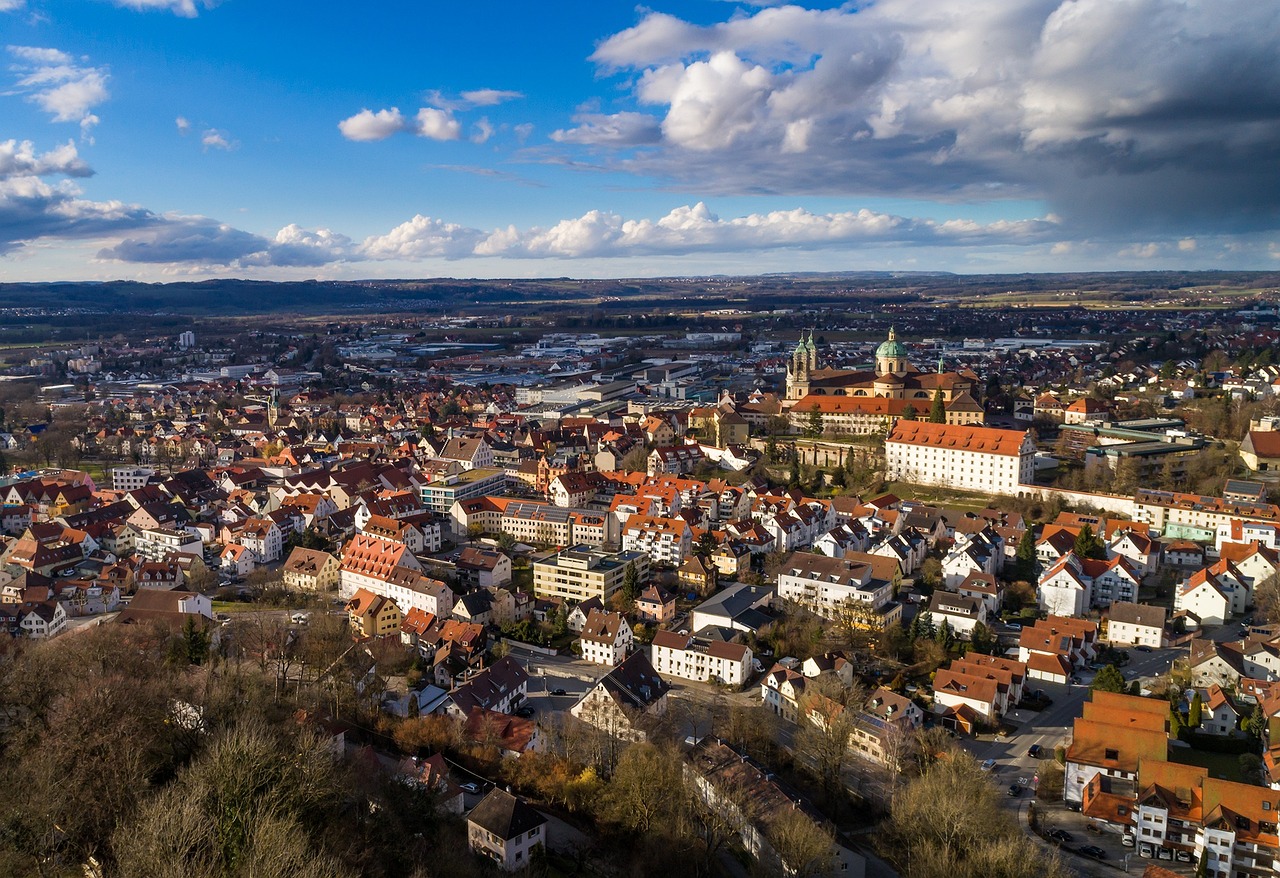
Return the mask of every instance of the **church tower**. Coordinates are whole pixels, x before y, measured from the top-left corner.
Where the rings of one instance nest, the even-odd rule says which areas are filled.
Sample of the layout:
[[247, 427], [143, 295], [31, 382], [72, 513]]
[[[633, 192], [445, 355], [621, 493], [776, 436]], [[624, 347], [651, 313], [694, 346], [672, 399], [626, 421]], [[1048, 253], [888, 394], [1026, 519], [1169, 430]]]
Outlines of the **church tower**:
[[891, 375], [899, 377], [905, 376], [909, 372], [908, 354], [904, 345], [896, 339], [896, 328], [891, 328], [887, 340], [879, 345], [875, 354], [877, 376]]
[[811, 332], [807, 341], [802, 334], [792, 354], [787, 366], [786, 392], [785, 396], [787, 400], [801, 399], [808, 394], [811, 374], [816, 368], [816, 351]]

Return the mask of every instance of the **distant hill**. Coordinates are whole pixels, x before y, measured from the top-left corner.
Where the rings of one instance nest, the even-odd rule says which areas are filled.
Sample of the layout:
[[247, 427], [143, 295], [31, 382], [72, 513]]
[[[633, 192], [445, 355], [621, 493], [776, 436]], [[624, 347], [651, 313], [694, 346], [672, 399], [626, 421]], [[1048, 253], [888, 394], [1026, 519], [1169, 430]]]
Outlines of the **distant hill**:
[[592, 300], [611, 310], [636, 309], [696, 303], [711, 308], [725, 303], [747, 308], [757, 304], [788, 307], [845, 303], [851, 294], [877, 299], [906, 294], [918, 297], [1001, 294], [1013, 291], [1087, 290], [1119, 293], [1165, 292], [1202, 287], [1273, 289], [1280, 286], [1280, 274], [1257, 272], [1132, 272], [1060, 274], [960, 275], [943, 272], [799, 272], [740, 277], [718, 276], [588, 280], [565, 278], [543, 279], [418, 279], [278, 282], [226, 279], [158, 284], [123, 281], [91, 283], [0, 283], [0, 308], [35, 308], [198, 316], [207, 315], [331, 314], [412, 311], [451, 311], [463, 307], [482, 310], [517, 304], [552, 309], [566, 303]]

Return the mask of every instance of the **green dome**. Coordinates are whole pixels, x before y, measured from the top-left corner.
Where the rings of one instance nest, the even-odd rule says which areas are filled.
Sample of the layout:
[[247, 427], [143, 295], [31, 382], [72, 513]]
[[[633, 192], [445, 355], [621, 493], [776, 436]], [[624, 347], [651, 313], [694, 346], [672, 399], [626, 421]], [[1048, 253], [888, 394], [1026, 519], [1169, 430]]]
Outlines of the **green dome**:
[[904, 345], [896, 339], [896, 331], [891, 329], [889, 335], [888, 340], [880, 344], [876, 350], [876, 358], [896, 358], [900, 359], [905, 358], [909, 355]]

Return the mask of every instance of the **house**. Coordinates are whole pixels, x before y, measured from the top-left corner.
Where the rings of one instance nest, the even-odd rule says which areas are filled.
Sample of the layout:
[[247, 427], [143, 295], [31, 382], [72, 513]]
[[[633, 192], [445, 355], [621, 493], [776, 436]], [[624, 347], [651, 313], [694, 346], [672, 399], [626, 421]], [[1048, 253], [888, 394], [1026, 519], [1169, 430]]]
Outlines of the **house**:
[[972, 573], [955, 587], [955, 591], [959, 596], [974, 598], [981, 601], [985, 607], [989, 618], [994, 617], [999, 613], [1003, 600], [1003, 590], [993, 575], [984, 573]]
[[703, 635], [710, 632], [700, 632], [696, 637], [669, 631], [657, 631], [650, 647], [652, 665], [661, 674], [704, 682], [715, 682], [735, 687], [743, 685], [750, 676], [753, 657], [750, 648], [743, 644]]
[[456, 564], [459, 580], [467, 585], [489, 588], [506, 585], [512, 581], [512, 570], [510, 558], [502, 552], [472, 547], [467, 547], [461, 553]]
[[853, 520], [835, 526], [818, 538], [813, 545], [814, 549], [829, 557], [842, 558], [848, 552], [865, 552], [870, 546], [870, 535], [861, 521]]
[[494, 463], [493, 449], [484, 437], [478, 438], [456, 437], [448, 441], [438, 456], [442, 459], [460, 463], [464, 470], [480, 469], [493, 467]]
[[338, 587], [340, 563], [336, 557], [327, 552], [299, 547], [295, 547], [286, 560], [281, 570], [282, 579], [287, 589], [302, 591], [321, 592], [334, 590]]
[[219, 567], [222, 572], [233, 577], [243, 578], [253, 571], [255, 564], [255, 555], [246, 547], [236, 543], [230, 543], [224, 546], [219, 556]]
[[1205, 560], [1205, 554], [1204, 547], [1194, 541], [1178, 539], [1172, 541], [1165, 546], [1163, 553], [1164, 563], [1181, 568], [1198, 568], [1203, 567]]
[[875, 620], [879, 627], [886, 627], [901, 616], [901, 606], [892, 600], [894, 588], [892, 578], [888, 571], [894, 562], [878, 565], [876, 561], [855, 557], [851, 552], [839, 558], [797, 552], [789, 558], [777, 577], [778, 596], [826, 618], [833, 618], [846, 614], [851, 606], [867, 610], [869, 620]]
[[698, 631], [708, 627], [717, 627], [766, 634], [776, 621], [778, 615], [770, 609], [775, 591], [769, 587], [740, 584], [730, 585], [692, 610], [690, 614], [690, 630]]
[[400, 609], [394, 600], [375, 594], [364, 589], [357, 589], [355, 593], [348, 601], [345, 607], [351, 627], [362, 637], [380, 637], [398, 633], [403, 618]]
[[1114, 645], [1141, 645], [1157, 648], [1164, 646], [1166, 641], [1166, 634], [1165, 630], [1167, 610], [1162, 607], [1126, 602], [1116, 602], [1111, 605], [1108, 614], [1108, 641]]
[[265, 518], [249, 518], [235, 535], [235, 540], [253, 552], [259, 563], [271, 563], [280, 559], [282, 553], [283, 535], [281, 530], [273, 520]]
[[116, 618], [116, 622], [122, 624], [161, 624], [176, 633], [181, 631], [189, 619], [194, 618], [199, 625], [216, 636], [216, 626], [210, 600], [207, 596], [185, 591], [148, 589], [139, 591]]
[[676, 610], [676, 597], [662, 590], [658, 585], [651, 584], [638, 596], [635, 602], [635, 613], [638, 620], [658, 626], [666, 625], [674, 619]]
[[538, 849], [546, 849], [548, 821], [542, 814], [519, 798], [495, 786], [467, 816], [468, 844], [472, 851], [489, 858], [503, 871], [512, 872], [526, 868], [537, 854]]
[[[1221, 736], [1243, 736], [1239, 729], [1240, 722], [1250, 711], [1247, 705], [1239, 709], [1230, 695], [1219, 685], [1213, 684], [1206, 688], [1194, 690], [1201, 697], [1200, 732]], [[1189, 715], [1189, 706], [1194, 694], [1188, 696], [1184, 694], [1184, 700], [1187, 706], [1186, 710]]]
[[865, 858], [842, 843], [839, 835], [829, 823], [808, 801], [786, 786], [768, 770], [716, 738], [708, 736], [699, 741], [687, 755], [687, 773], [693, 776], [700, 799], [714, 811], [732, 814], [732, 823], [741, 827], [739, 834], [744, 849], [758, 863], [766, 874], [794, 875], [805, 865], [788, 863], [778, 850], [786, 850], [780, 837], [796, 832], [796, 823], [823, 826], [832, 837], [829, 874], [862, 878], [866, 871]]
[[647, 740], [645, 727], [650, 719], [665, 714], [667, 706], [667, 697], [670, 687], [654, 669], [644, 651], [634, 653], [598, 681], [569, 711], [573, 716], [616, 738], [637, 742]]
[[445, 706], [446, 713], [465, 720], [477, 708], [509, 715], [521, 705], [527, 696], [529, 677], [523, 666], [509, 655], [494, 662], [490, 667], [470, 677], [452, 691]]
[[681, 591], [695, 593], [702, 596], [707, 596], [715, 592], [718, 576], [718, 570], [712, 561], [708, 558], [696, 554], [691, 556], [676, 570], [677, 578]]
[[494, 746], [503, 758], [516, 758], [526, 753], [539, 751], [543, 746], [538, 725], [531, 720], [477, 707], [469, 715], [464, 726], [464, 731], [468, 739], [480, 746]]
[[800, 708], [800, 701], [805, 692], [807, 681], [805, 675], [792, 666], [778, 661], [760, 681], [762, 703], [776, 714], [792, 722], [797, 722]]
[[1223, 582], [1208, 569], [1204, 568], [1194, 573], [1179, 586], [1175, 595], [1174, 608], [1175, 612], [1182, 611], [1194, 615], [1201, 625], [1221, 625], [1232, 616], [1232, 607], [1231, 586]]
[[616, 666], [622, 662], [633, 644], [633, 633], [625, 618], [619, 613], [600, 610], [592, 610], [583, 626], [580, 637], [580, 644], [584, 660], [610, 667]]
[[1053, 682], [1066, 683], [1074, 670], [1087, 666], [1096, 657], [1098, 628], [1097, 624], [1089, 620], [1051, 615], [1032, 626], [1024, 628], [1020, 634], [1018, 661], [1026, 663], [1028, 677]]
[[928, 609], [935, 626], [940, 626], [945, 622], [958, 637], [966, 640], [971, 639], [974, 630], [978, 624], [986, 625], [988, 620], [986, 604], [980, 599], [938, 590], [933, 593]]
[[597, 597], [592, 597], [577, 604], [570, 610], [567, 616], [567, 629], [573, 633], [580, 634], [585, 626], [587, 620], [591, 613], [604, 610], [603, 602]]

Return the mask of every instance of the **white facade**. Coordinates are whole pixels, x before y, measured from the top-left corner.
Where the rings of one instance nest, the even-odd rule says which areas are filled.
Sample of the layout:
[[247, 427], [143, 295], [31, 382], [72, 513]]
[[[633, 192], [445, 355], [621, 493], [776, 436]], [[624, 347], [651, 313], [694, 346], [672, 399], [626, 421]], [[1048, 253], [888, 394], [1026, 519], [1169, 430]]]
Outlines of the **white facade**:
[[886, 479], [1014, 496], [1034, 485], [1034, 464], [1035, 446], [1028, 433], [992, 428], [897, 421], [886, 441]]

